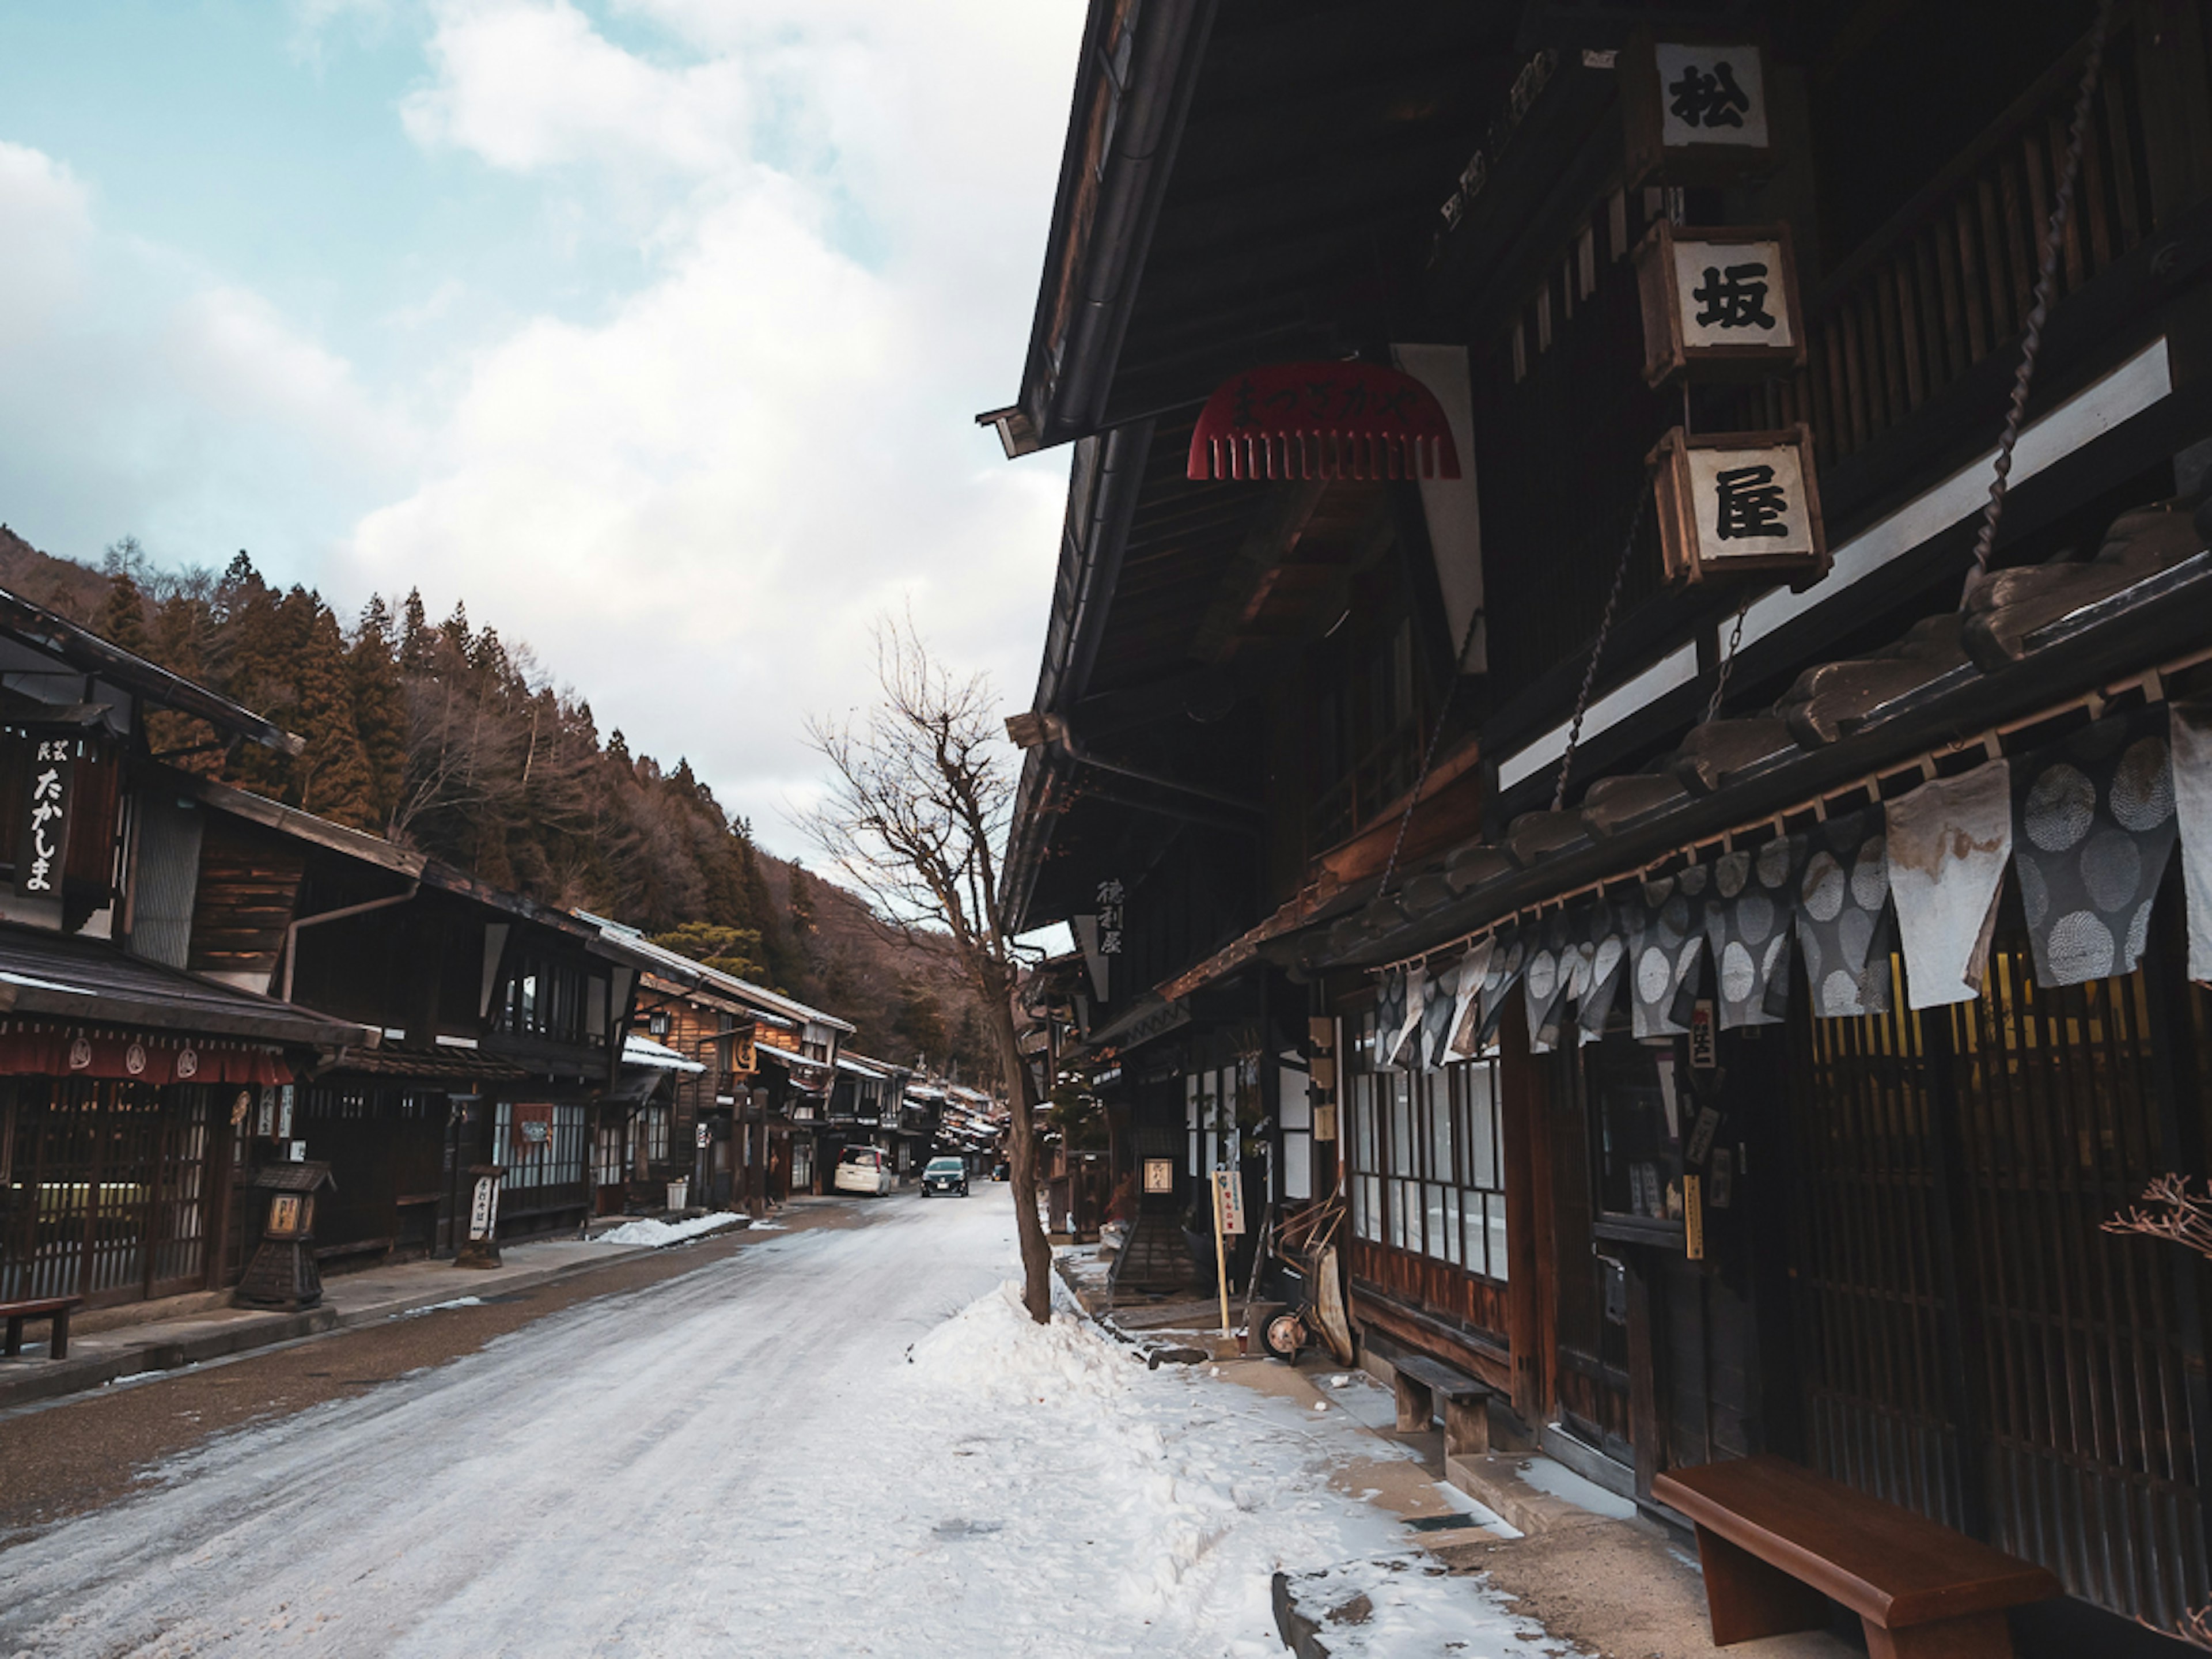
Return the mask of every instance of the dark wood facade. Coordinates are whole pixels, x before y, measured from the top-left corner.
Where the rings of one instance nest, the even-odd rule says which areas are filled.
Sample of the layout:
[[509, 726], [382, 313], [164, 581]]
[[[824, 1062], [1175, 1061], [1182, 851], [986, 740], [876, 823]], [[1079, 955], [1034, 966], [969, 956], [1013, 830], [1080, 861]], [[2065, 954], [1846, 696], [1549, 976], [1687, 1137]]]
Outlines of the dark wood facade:
[[[1093, 42], [1134, 28], [1133, 80], [1085, 65], [1077, 106], [1161, 123], [1145, 145], [1091, 153], [1074, 128], [1020, 400], [990, 417], [1010, 449], [1075, 443], [1060, 569], [1008, 859], [1010, 921], [1094, 929], [1111, 890], [1121, 949], [1069, 1000], [1116, 1121], [1121, 1174], [1174, 1157], [1179, 1202], [1218, 1141], [1175, 1144], [1222, 1066], [1251, 1056], [1267, 1160], [1281, 1173], [1312, 1104], [1336, 1108], [1340, 1138], [1299, 1152], [1315, 1198], [1347, 1201], [1347, 1285], [1361, 1325], [1507, 1389], [1528, 1437], [1647, 1503], [1662, 1470], [1774, 1450], [2051, 1566], [2078, 1601], [2169, 1629], [2207, 1599], [2212, 1407], [2203, 1382], [2206, 1272], [2192, 1255], [2099, 1231], [2159, 1172], [2203, 1173], [2206, 993], [2185, 978], [2179, 882], [2168, 875], [2140, 967], [2079, 984], [2039, 986], [2013, 878], [1981, 994], [1913, 1013], [1903, 952], [1887, 958], [1893, 1012], [1820, 1016], [1802, 964], [1778, 1022], [1721, 1030], [1711, 1055], [1629, 1015], [1540, 1041], [1513, 990], [1490, 1045], [1392, 1065], [1376, 1012], [1404, 969], [1454, 970], [1467, 946], [1641, 898], [1642, 883], [1767, 847], [2116, 719], [2160, 723], [2169, 702], [2205, 694], [2212, 442], [2212, 35], [2194, 8], [2112, 6], [1991, 569], [1960, 605], [2098, 9], [1777, 5], [1652, 23], [1763, 53], [1768, 139], [1756, 161], [1703, 171], [1638, 149], [1639, 38], [1625, 15], [1398, 4], [1276, 9], [1229, 1], [1187, 11], [1094, 9]], [[1403, 342], [1463, 349], [1479, 537], [1449, 523], [1410, 481], [1191, 481], [1182, 462], [1200, 405], [1239, 371], [1291, 360], [1401, 362]], [[1803, 429], [1833, 568], [1788, 584], [1670, 580], [1646, 462], [1668, 436]], [[1650, 378], [1636, 252], [1674, 236], [1784, 227], [1802, 362]], [[1474, 563], [1480, 623], [1446, 621]]]

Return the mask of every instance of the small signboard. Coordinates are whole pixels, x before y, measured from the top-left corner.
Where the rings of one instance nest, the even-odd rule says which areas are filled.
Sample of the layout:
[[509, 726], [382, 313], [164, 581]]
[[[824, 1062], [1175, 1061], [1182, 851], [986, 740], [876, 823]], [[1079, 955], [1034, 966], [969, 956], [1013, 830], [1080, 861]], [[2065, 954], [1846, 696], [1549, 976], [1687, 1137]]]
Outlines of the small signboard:
[[1616, 58], [1626, 137], [1626, 183], [1632, 188], [1655, 175], [1667, 184], [1723, 184], [1756, 175], [1771, 163], [1770, 112], [1761, 46], [1747, 40], [1700, 41], [1656, 40], [1641, 32]]
[[1680, 229], [1662, 218], [1637, 249], [1636, 262], [1645, 344], [1644, 376], [1654, 386], [1687, 368], [1705, 376], [1783, 374], [1801, 368], [1806, 357], [1788, 226], [1719, 229]]
[[1221, 1231], [1226, 1236], [1240, 1236], [1247, 1231], [1242, 1183], [1239, 1172], [1233, 1170], [1216, 1170], [1212, 1176], [1221, 1222]]
[[1164, 1194], [1173, 1192], [1173, 1159], [1161, 1158], [1145, 1159], [1144, 1170], [1144, 1191], [1148, 1194]]
[[1697, 1175], [1688, 1175], [1684, 1177], [1683, 1192], [1686, 1255], [1690, 1261], [1702, 1261], [1705, 1255], [1701, 1180]]
[[1745, 576], [1808, 586], [1826, 574], [1829, 563], [1809, 428], [1802, 424], [1778, 431], [1691, 435], [1680, 427], [1668, 431], [1653, 452], [1655, 498], [1668, 579], [1689, 585]]
[[696, 1144], [697, 1148], [705, 1150], [710, 1144], [710, 1132], [708, 1125], [702, 1122], [697, 1125], [696, 1131]]
[[490, 1240], [493, 1237], [495, 1225], [499, 1177], [487, 1173], [478, 1176], [473, 1187], [467, 1236], [472, 1240]]
[[1715, 1069], [1717, 1063], [1716, 1030], [1713, 1003], [1702, 998], [1694, 1004], [1689, 1025], [1689, 1048], [1690, 1064], [1692, 1070], [1708, 1072]]

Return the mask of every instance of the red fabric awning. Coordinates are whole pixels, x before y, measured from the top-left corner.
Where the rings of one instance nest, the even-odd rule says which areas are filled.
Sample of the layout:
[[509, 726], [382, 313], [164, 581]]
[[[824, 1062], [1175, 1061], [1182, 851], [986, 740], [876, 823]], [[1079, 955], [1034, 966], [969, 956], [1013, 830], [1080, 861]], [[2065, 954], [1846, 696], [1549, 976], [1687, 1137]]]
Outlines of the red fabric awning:
[[1421, 382], [1395, 369], [1353, 361], [1279, 364], [1247, 371], [1222, 384], [1210, 397], [1194, 430], [1186, 472], [1192, 479], [1459, 478], [1462, 472], [1448, 420], [1436, 397]]
[[295, 1072], [279, 1053], [246, 1045], [152, 1035], [86, 1031], [59, 1027], [0, 1031], [0, 1075], [70, 1076], [162, 1085], [179, 1083], [258, 1085], [293, 1083]]

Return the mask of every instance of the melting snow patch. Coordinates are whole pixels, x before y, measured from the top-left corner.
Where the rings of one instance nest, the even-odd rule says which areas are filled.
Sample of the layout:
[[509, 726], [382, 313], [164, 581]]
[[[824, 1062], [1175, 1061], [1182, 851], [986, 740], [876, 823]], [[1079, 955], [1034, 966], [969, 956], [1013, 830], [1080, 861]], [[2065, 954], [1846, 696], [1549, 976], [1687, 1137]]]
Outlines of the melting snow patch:
[[607, 1244], [660, 1248], [686, 1240], [702, 1233], [717, 1231], [743, 1219], [733, 1212], [714, 1212], [672, 1224], [651, 1218], [631, 1221], [597, 1236], [592, 1242]]
[[404, 1310], [394, 1316], [402, 1319], [412, 1318], [441, 1310], [484, 1305], [482, 1298], [472, 1294]]

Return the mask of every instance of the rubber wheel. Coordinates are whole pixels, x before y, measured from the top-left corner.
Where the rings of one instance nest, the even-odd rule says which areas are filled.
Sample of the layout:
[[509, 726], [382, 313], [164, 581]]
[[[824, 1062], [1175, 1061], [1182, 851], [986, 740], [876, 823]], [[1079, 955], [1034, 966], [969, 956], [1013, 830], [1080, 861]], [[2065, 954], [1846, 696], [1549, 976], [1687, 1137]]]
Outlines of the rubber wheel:
[[1266, 1326], [1263, 1340], [1268, 1352], [1278, 1359], [1293, 1360], [1307, 1338], [1307, 1332], [1298, 1315], [1285, 1313], [1276, 1316]]

